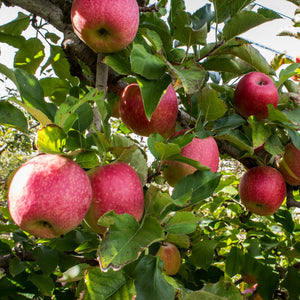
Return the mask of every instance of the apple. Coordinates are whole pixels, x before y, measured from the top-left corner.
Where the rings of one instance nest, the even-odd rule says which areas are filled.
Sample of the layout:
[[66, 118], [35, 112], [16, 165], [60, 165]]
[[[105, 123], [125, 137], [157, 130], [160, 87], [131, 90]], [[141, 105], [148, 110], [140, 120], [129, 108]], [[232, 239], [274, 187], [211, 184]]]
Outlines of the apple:
[[268, 166], [258, 166], [250, 169], [245, 172], [242, 177], [240, 181], [239, 188], [239, 193], [241, 201], [246, 207], [250, 211], [258, 215], [265, 216], [270, 215], [274, 213], [278, 210], [282, 203], [285, 197], [286, 193], [286, 186], [284, 178], [278, 170], [272, 167]]
[[92, 190], [88, 175], [77, 163], [67, 158], [54, 154], [45, 154], [34, 157], [21, 166], [14, 175], [10, 184], [8, 194], [8, 205], [11, 216], [15, 223], [21, 228], [31, 234], [43, 238], [53, 238], [64, 234], [70, 231], [79, 225], [84, 218], [89, 208], [92, 197]]
[[163, 242], [159, 249], [158, 250], [155, 256], [159, 256], [161, 260], [162, 260], [164, 264], [164, 268], [166, 275], [173, 275], [177, 274], [180, 268], [181, 262], [181, 257], [180, 253], [178, 249], [174, 244], [167, 242]]
[[294, 144], [290, 143], [285, 146], [285, 149], [284, 154], [279, 164], [279, 169], [285, 179], [285, 181], [289, 184], [293, 186], [297, 186], [300, 185], [300, 150], [295, 147]]
[[[203, 165], [210, 167], [212, 172], [217, 172], [219, 163], [219, 152], [217, 144], [214, 138], [212, 136], [202, 139], [194, 137], [192, 141], [181, 149], [181, 154], [184, 156], [200, 162]], [[188, 175], [193, 174], [197, 169], [190, 165], [177, 161], [172, 161], [165, 160], [163, 163], [164, 169], [162, 172], [163, 176], [166, 180], [171, 186], [175, 186], [180, 180]], [[187, 130], [180, 130], [169, 138], [172, 138], [181, 134]]]
[[117, 52], [125, 48], [132, 42], [136, 35], [139, 24], [139, 8], [136, 0], [129, 0], [125, 1], [121, 0], [74, 0], [72, 4], [71, 13], [71, 19], [75, 34], [88, 46], [95, 52], [110, 53]]
[[142, 218], [144, 210], [144, 198], [143, 187], [139, 178], [135, 170], [127, 164], [123, 162], [115, 162], [98, 167], [91, 171], [89, 175], [93, 193], [91, 205], [85, 219], [88, 225], [96, 232], [103, 233], [103, 227], [97, 224], [99, 218], [104, 214], [112, 210], [118, 214], [122, 214], [127, 213], [133, 215], [138, 222]]
[[259, 72], [252, 72], [245, 75], [238, 83], [234, 93], [234, 105], [236, 109], [243, 117], [247, 118], [252, 115], [256, 116], [257, 119], [260, 120], [268, 117], [268, 109], [267, 105], [272, 104], [275, 109], [277, 106], [279, 97], [278, 92], [276, 86], [271, 78], [267, 75], [263, 73]]
[[161, 136], [167, 137], [174, 133], [175, 129], [176, 121], [178, 110], [178, 100], [174, 89], [170, 84], [162, 97], [156, 109], [149, 120], [146, 116], [141, 93], [139, 85], [136, 83], [132, 83], [125, 88], [120, 98], [120, 103], [119, 108], [120, 112], [120, 116], [124, 124], [133, 132], [138, 135], [147, 136], [157, 131]]

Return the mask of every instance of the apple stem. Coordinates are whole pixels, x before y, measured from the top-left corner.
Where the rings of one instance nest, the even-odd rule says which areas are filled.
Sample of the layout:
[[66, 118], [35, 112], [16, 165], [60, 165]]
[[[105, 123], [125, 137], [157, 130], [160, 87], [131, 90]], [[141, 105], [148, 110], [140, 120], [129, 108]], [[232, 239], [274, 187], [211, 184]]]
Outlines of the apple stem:
[[[103, 61], [103, 60], [105, 56], [103, 53], [98, 53], [97, 55], [96, 74], [95, 87], [99, 92], [103, 92], [103, 99], [105, 99], [107, 90], [108, 70], [108, 65], [106, 65]], [[94, 117], [93, 120], [92, 128], [95, 128], [96, 131], [100, 131], [102, 126], [101, 121], [101, 119], [97, 105], [95, 104], [93, 110]]]

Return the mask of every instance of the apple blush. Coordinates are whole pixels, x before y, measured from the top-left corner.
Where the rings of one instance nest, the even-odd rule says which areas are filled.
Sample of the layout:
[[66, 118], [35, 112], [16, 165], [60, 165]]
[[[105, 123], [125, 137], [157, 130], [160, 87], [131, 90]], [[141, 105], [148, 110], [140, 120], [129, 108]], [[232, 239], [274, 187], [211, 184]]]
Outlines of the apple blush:
[[103, 233], [103, 227], [97, 224], [99, 218], [104, 214], [112, 210], [117, 214], [122, 214], [127, 213], [132, 215], [138, 222], [142, 218], [144, 211], [144, 198], [143, 187], [139, 178], [135, 170], [127, 164], [123, 162], [114, 162], [109, 164], [95, 168], [89, 175], [93, 193], [92, 202], [85, 219], [87, 224], [96, 232]]
[[237, 111], [245, 118], [247, 118], [252, 115], [255, 116], [259, 120], [263, 119], [268, 117], [268, 109], [267, 105], [272, 104], [275, 109], [278, 103], [279, 98], [278, 93], [276, 86], [271, 78], [267, 75], [263, 73], [259, 72], [252, 72], [245, 75], [238, 83], [234, 93], [234, 105]]
[[239, 193], [241, 201], [245, 206], [248, 210], [258, 215], [265, 216], [270, 215], [276, 212], [280, 207], [285, 198], [286, 194], [286, 184], [284, 179], [281, 173], [276, 169], [272, 167], [268, 166], [258, 166], [250, 169], [245, 172], [242, 177], [239, 184]]
[[178, 100], [174, 89], [170, 84], [168, 87], [151, 117], [149, 121], [146, 116], [142, 96], [139, 85], [136, 83], [132, 83], [125, 88], [120, 98], [119, 110], [122, 121], [131, 131], [140, 136], [148, 136], [153, 133], [157, 132], [166, 138], [175, 132], [176, 120], [178, 112]]
[[89, 208], [92, 197], [92, 188], [87, 174], [78, 164], [71, 160], [55, 154], [43, 154], [35, 157], [29, 160], [18, 169], [13, 177], [9, 187], [8, 196], [8, 205], [11, 216], [15, 223], [21, 228], [31, 234], [43, 238], [53, 238], [64, 234], [72, 230], [79, 225], [84, 218]]
[[[210, 168], [212, 172], [217, 172], [219, 164], [219, 150], [216, 142], [214, 138], [212, 136], [202, 139], [196, 137], [195, 136], [191, 142], [182, 148], [180, 153], [184, 156], [194, 160], [198, 161], [202, 164]], [[163, 163], [164, 169], [162, 173], [169, 185], [174, 186], [182, 179], [188, 175], [193, 174], [197, 169], [190, 165], [186, 164], [182, 162], [176, 161], [165, 160]], [[181, 134], [187, 130], [180, 130], [169, 138], [172, 138]]]
[[139, 8], [136, 0], [74, 0], [72, 4], [71, 13], [71, 20], [75, 34], [88, 46], [95, 52], [110, 53], [117, 52], [127, 47], [132, 42], [136, 35], [139, 24]]

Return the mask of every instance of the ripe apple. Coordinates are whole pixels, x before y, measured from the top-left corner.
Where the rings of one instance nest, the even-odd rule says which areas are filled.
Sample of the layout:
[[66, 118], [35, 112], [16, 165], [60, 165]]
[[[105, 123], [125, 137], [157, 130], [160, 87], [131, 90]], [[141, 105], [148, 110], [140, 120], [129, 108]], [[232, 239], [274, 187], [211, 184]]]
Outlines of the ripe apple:
[[129, 0], [125, 1], [121, 0], [74, 0], [71, 9], [71, 18], [74, 31], [78, 36], [82, 40], [93, 50], [96, 52], [109, 53], [120, 51], [129, 45], [134, 39], [138, 29], [139, 23], [139, 8], [136, 0]]
[[263, 73], [259, 72], [252, 72], [245, 75], [238, 83], [234, 93], [234, 105], [237, 110], [243, 117], [247, 118], [253, 114], [259, 120], [267, 118], [268, 114], [268, 109], [267, 105], [271, 103], [275, 109], [278, 103], [279, 98], [277, 89], [273, 81], [270, 77]]
[[[194, 137], [192, 141], [181, 149], [181, 154], [184, 156], [200, 162], [203, 165], [210, 167], [212, 172], [217, 172], [219, 163], [219, 152], [217, 144], [214, 138], [210, 136], [210, 137], [202, 139]], [[193, 174], [197, 169], [187, 164], [177, 161], [169, 161], [167, 160], [162, 163], [166, 167], [163, 171], [163, 176], [166, 180], [171, 186], [175, 186], [178, 182], [180, 180], [188, 175]], [[180, 130], [170, 137], [174, 137], [181, 134], [187, 130]]]
[[291, 143], [290, 143], [285, 146], [285, 149], [284, 154], [279, 164], [279, 169], [287, 183], [293, 186], [297, 186], [300, 185], [300, 151]]
[[8, 195], [8, 205], [11, 216], [16, 224], [24, 230], [33, 235], [43, 238], [51, 238], [59, 236], [70, 231], [79, 225], [85, 216], [89, 208], [92, 197], [92, 188], [87, 174], [80, 166], [73, 161], [64, 157], [54, 154], [45, 154], [34, 157], [21, 166], [15, 174], [10, 184]]
[[179, 271], [181, 263], [181, 257], [180, 253], [178, 249], [174, 244], [166, 242], [164, 242], [160, 247], [157, 252], [155, 256], [159, 256], [160, 258], [164, 263], [164, 268], [166, 275], [175, 275]]
[[161, 99], [156, 109], [152, 115], [149, 121], [146, 116], [142, 98], [142, 95], [138, 84], [134, 83], [127, 86], [124, 90], [121, 96], [119, 109], [120, 111], [120, 116], [123, 122], [130, 130], [138, 135], [144, 136], [148, 136], [152, 133], [157, 132], [166, 138], [175, 131], [176, 120], [178, 111], [178, 100], [174, 89], [170, 84], [165, 93]]
[[278, 210], [282, 203], [285, 197], [286, 193], [286, 186], [284, 178], [278, 170], [272, 167], [268, 166], [258, 166], [250, 169], [245, 172], [242, 177], [240, 181], [239, 188], [239, 192], [240, 198], [242, 202], [246, 207], [250, 211], [258, 215], [265, 216], [270, 215], [274, 213]]
[[89, 210], [85, 219], [88, 225], [96, 232], [103, 233], [103, 227], [97, 224], [98, 220], [102, 215], [111, 210], [118, 214], [122, 214], [127, 213], [133, 215], [138, 222], [142, 218], [144, 210], [144, 197], [142, 184], [135, 170], [127, 164], [123, 162], [113, 162], [113, 163], [98, 167], [89, 174], [93, 193], [92, 202]]

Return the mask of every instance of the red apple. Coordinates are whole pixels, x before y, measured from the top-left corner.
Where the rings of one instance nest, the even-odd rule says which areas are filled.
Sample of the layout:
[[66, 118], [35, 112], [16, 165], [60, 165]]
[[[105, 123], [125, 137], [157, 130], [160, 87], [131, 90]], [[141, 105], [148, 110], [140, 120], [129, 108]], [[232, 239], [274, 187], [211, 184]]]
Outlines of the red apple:
[[148, 136], [152, 133], [157, 132], [166, 138], [175, 131], [176, 120], [178, 111], [178, 100], [174, 88], [170, 85], [161, 99], [156, 109], [152, 115], [150, 120], [147, 119], [143, 103], [141, 92], [138, 84], [134, 83], [127, 86], [124, 90], [121, 96], [119, 110], [120, 108], [120, 116], [123, 122], [130, 130], [138, 135], [144, 136]]
[[291, 143], [289, 143], [285, 148], [284, 154], [279, 164], [279, 169], [285, 179], [286, 182], [291, 185], [296, 186], [300, 185], [300, 150], [299, 150]]
[[272, 167], [268, 166], [258, 166], [250, 169], [244, 173], [240, 181], [239, 188], [239, 192], [240, 198], [242, 202], [246, 207], [250, 211], [258, 215], [264, 216], [273, 214], [278, 210], [282, 203], [285, 197], [286, 193], [286, 186], [284, 178], [278, 170]]
[[90, 48], [96, 52], [110, 53], [120, 51], [129, 45], [134, 39], [138, 29], [139, 23], [139, 8], [136, 0], [129, 0], [125, 1], [121, 0], [74, 0], [71, 9], [71, 18], [74, 30], [78, 37], [86, 43]]
[[234, 97], [234, 104], [236, 109], [243, 117], [247, 118], [252, 115], [256, 116], [257, 120], [263, 119], [268, 117], [268, 109], [267, 105], [271, 103], [275, 109], [278, 103], [279, 98], [277, 89], [273, 81], [270, 77], [263, 73], [259, 72], [253, 72], [248, 74], [247, 74], [239, 81], [235, 90]]
[[85, 219], [89, 226], [95, 231], [100, 233], [103, 232], [103, 228], [97, 224], [99, 218], [108, 211], [114, 210], [115, 213], [120, 214], [127, 213], [133, 215], [138, 222], [142, 218], [144, 210], [144, 197], [142, 184], [135, 170], [127, 164], [123, 162], [115, 162], [110, 164], [98, 167], [89, 174], [93, 192], [93, 196], [91, 206]]
[[16, 224], [26, 231], [33, 235], [43, 238], [51, 238], [59, 236], [70, 231], [79, 225], [85, 216], [89, 208], [92, 197], [92, 191], [90, 182], [87, 174], [80, 166], [73, 161], [64, 157], [53, 154], [40, 155], [28, 161], [19, 168], [15, 174], [10, 184], [8, 195], [8, 203], [10, 214]]
[[[217, 172], [219, 163], [219, 152], [217, 144], [214, 138], [210, 136], [210, 137], [202, 139], [194, 137], [192, 141], [181, 149], [181, 154], [184, 156], [200, 162], [203, 165], [210, 167], [212, 172]], [[177, 161], [167, 161], [167, 160], [162, 163], [166, 167], [163, 171], [163, 175], [166, 180], [171, 186], [175, 186], [178, 182], [180, 180], [188, 175], [193, 174], [197, 169], [187, 164]], [[172, 137], [182, 134], [185, 130], [181, 130], [173, 135]]]
[[156, 256], [159, 256], [160, 258], [164, 263], [164, 268], [166, 275], [173, 275], [177, 274], [180, 268], [181, 262], [181, 257], [180, 253], [178, 249], [174, 244], [166, 242], [163, 242], [156, 254]]

